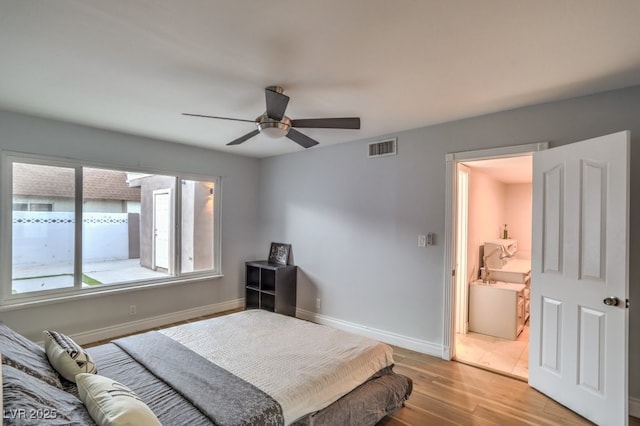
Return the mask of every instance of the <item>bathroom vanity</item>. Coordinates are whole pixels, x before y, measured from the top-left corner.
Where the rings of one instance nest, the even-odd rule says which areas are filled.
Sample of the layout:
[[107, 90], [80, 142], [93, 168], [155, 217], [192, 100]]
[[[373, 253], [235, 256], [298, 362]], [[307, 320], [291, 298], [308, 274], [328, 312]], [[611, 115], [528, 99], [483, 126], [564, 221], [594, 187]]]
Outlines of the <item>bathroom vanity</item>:
[[507, 339], [515, 340], [522, 330], [529, 317], [530, 307], [530, 293], [531, 265], [530, 260], [518, 259], [514, 257], [517, 251], [517, 241], [513, 239], [498, 239], [484, 243], [483, 254], [482, 280], [471, 282], [469, 290], [469, 330], [480, 333]]
[[525, 311], [527, 302], [525, 291], [527, 289], [525, 284], [520, 284], [496, 281], [488, 283], [479, 280], [470, 283], [469, 308], [469, 330], [474, 332], [507, 339], [515, 340], [522, 331], [526, 320]]

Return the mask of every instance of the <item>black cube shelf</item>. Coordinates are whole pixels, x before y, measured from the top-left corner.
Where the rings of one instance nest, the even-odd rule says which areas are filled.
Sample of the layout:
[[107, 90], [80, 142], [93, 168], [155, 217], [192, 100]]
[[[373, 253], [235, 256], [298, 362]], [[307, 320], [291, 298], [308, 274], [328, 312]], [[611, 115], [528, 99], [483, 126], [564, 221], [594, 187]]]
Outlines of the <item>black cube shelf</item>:
[[246, 262], [245, 303], [245, 309], [264, 309], [269, 311], [291, 316], [295, 316], [296, 304], [296, 292], [297, 266], [293, 265], [283, 265], [275, 263], [271, 263], [266, 261], [254, 261]]

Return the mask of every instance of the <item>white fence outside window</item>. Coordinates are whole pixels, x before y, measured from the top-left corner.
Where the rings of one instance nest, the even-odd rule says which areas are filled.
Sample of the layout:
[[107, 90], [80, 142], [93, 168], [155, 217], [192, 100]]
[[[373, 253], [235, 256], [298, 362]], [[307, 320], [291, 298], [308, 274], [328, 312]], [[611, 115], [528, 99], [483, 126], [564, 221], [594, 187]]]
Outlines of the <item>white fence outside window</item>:
[[[75, 222], [73, 212], [31, 212], [13, 211], [13, 265], [18, 266], [73, 263], [74, 249], [74, 232]], [[94, 262], [129, 259], [129, 226], [127, 213], [83, 213], [83, 262]]]

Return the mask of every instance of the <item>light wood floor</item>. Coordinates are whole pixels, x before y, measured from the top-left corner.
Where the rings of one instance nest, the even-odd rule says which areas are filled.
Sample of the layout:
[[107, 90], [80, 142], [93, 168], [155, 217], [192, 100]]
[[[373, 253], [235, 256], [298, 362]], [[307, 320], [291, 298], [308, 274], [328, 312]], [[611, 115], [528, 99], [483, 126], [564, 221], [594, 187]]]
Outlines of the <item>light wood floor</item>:
[[[377, 426], [420, 426], [429, 424], [438, 425], [589, 425], [593, 424], [530, 387], [525, 382], [454, 361], [449, 361], [397, 347], [393, 347], [395, 364], [394, 371], [407, 376], [413, 380], [413, 391], [404, 407], [379, 422]], [[234, 310], [182, 322], [190, 322], [222, 315], [238, 311]], [[630, 417], [629, 425], [640, 426], [640, 419]], [[85, 347], [101, 344], [106, 342], [95, 342]], [[169, 324], [167, 327], [180, 324]]]
[[[394, 347], [395, 371], [412, 378], [414, 385], [413, 392], [403, 408], [379, 422], [378, 426], [419, 425], [572, 425], [589, 425], [593, 424], [580, 416], [532, 388], [526, 382], [453, 361], [448, 361], [400, 348]], [[630, 416], [629, 425], [640, 426], [640, 420]]]

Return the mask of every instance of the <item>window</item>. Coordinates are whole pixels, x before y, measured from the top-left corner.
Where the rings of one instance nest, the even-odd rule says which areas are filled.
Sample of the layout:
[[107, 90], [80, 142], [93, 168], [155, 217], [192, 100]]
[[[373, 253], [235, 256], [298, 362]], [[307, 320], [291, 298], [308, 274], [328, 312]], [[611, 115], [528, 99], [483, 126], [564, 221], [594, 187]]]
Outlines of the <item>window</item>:
[[53, 211], [53, 205], [49, 203], [37, 203], [30, 202], [26, 203], [13, 203], [13, 210], [16, 211]]
[[104, 167], [16, 154], [3, 154], [3, 173], [9, 182], [2, 187], [2, 199], [10, 211], [2, 211], [2, 231], [11, 234], [11, 238], [2, 238], [2, 252], [11, 254], [3, 257], [1, 281], [8, 284], [3, 289], [3, 302], [57, 296], [61, 293], [96, 292], [116, 286], [127, 287], [145, 284], [170, 282], [220, 274], [219, 231], [219, 178], [150, 173]]

